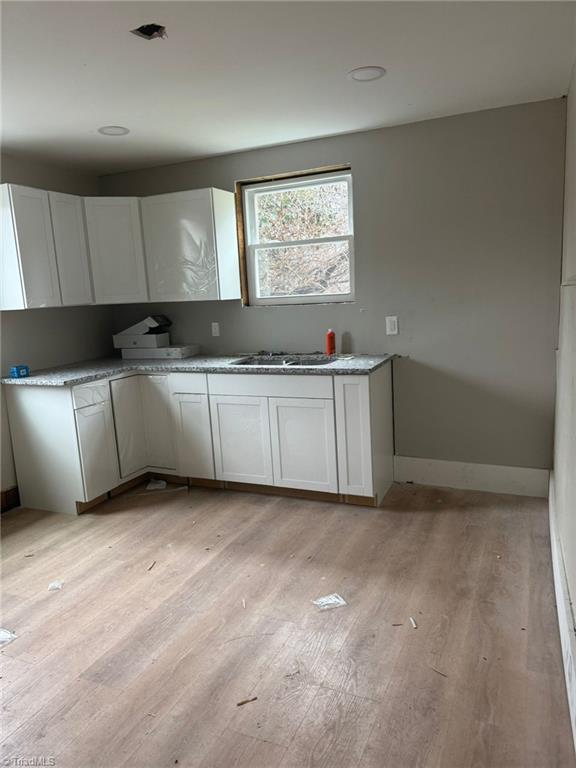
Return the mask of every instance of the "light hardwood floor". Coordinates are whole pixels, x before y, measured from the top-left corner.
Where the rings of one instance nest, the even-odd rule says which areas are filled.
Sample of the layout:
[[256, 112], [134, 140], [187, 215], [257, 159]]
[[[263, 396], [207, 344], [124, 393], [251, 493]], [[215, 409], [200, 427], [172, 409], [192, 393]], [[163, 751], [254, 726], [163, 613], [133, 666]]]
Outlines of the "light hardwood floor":
[[[407, 486], [394, 487], [380, 510], [208, 489], [173, 490], [152, 493], [137, 489], [77, 518], [17, 509], [3, 516], [3, 625], [19, 636], [2, 650], [4, 695], [3, 756], [7, 765], [17, 765], [15, 758], [54, 757], [57, 768], [171, 767], [190, 768], [402, 768], [417, 766], [445, 768], [574, 768], [552, 584], [546, 504], [543, 500]], [[349, 605], [320, 613], [310, 600], [334, 592], [341, 593]], [[62, 591], [47, 591], [50, 581], [63, 580]]]

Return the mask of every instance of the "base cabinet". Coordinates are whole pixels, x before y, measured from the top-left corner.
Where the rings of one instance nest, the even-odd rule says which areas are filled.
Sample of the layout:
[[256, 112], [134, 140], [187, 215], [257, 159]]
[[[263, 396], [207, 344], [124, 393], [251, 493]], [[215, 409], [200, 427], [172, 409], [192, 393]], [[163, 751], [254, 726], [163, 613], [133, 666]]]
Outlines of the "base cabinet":
[[121, 477], [125, 479], [138, 472], [144, 471], [148, 463], [145, 427], [140, 384], [140, 375], [111, 381], [111, 388], [118, 455]]
[[76, 427], [85, 495], [85, 500], [91, 500], [105, 493], [118, 484], [118, 466], [116, 458], [116, 447], [114, 439], [114, 427], [111, 404], [107, 401], [81, 408], [75, 411]]
[[176, 465], [173, 424], [170, 403], [169, 377], [165, 375], [140, 375], [140, 379], [142, 402], [142, 410], [144, 415], [145, 435], [147, 454], [147, 466], [162, 469], [174, 469]]
[[268, 401], [266, 397], [223, 395], [210, 396], [210, 406], [214, 447], [215, 470], [217, 479], [237, 482], [272, 485], [274, 481], [273, 477], [268, 407]]
[[274, 482], [276, 486], [337, 493], [338, 489], [334, 412], [333, 400], [324, 399], [298, 398], [269, 398], [269, 405]]
[[331, 376], [176, 373], [130, 373], [70, 387], [7, 386], [6, 395], [20, 494], [24, 506], [76, 514], [78, 502], [87, 502], [150, 470], [180, 476], [339, 494], [354, 502], [379, 504], [393, 479], [392, 387], [390, 366], [386, 364], [371, 374]]
[[176, 393], [173, 397], [174, 418], [176, 439], [176, 466], [179, 474], [187, 477], [207, 479], [214, 479], [215, 475], [208, 397], [206, 394], [192, 394]]
[[149, 468], [167, 469], [174, 470], [176, 465], [168, 381], [167, 375], [136, 375], [128, 377], [111, 380], [111, 389], [121, 478], [126, 479]]

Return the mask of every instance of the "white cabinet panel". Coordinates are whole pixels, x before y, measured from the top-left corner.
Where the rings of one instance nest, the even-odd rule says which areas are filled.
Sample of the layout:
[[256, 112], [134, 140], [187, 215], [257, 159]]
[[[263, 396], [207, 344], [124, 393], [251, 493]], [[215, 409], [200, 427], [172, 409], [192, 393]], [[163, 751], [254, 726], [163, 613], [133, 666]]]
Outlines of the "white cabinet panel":
[[209, 406], [207, 394], [180, 394], [173, 395], [174, 418], [176, 435], [177, 455], [177, 472], [185, 477], [215, 479]]
[[15, 309], [58, 306], [62, 304], [59, 285], [48, 195], [46, 191], [14, 185], [2, 185], [2, 309]]
[[210, 396], [210, 405], [214, 450], [216, 479], [259, 484], [273, 484], [268, 402], [266, 397], [218, 396]]
[[175, 449], [173, 435], [172, 415], [170, 405], [170, 393], [168, 383], [168, 375], [161, 375], [140, 376], [142, 403], [146, 436], [147, 454], [147, 465], [154, 467], [172, 469], [176, 467]]
[[334, 415], [333, 401], [324, 399], [288, 398], [270, 398], [269, 402], [274, 479], [274, 484], [278, 486], [329, 492], [338, 492]]
[[138, 198], [110, 198], [85, 198], [85, 205], [90, 257], [96, 303], [121, 303], [146, 302], [148, 298]]
[[147, 453], [146, 436], [139, 375], [126, 378], [113, 380], [111, 384], [112, 399], [114, 411], [114, 418], [121, 478], [125, 478], [145, 469], [147, 465]]
[[240, 298], [239, 275], [233, 194], [221, 190], [201, 189], [190, 191], [146, 197], [141, 200], [143, 226], [151, 301], [183, 301]]
[[370, 397], [368, 376], [347, 376], [334, 377], [337, 435], [339, 484], [340, 492], [352, 495], [373, 496], [371, 436], [370, 431]]
[[80, 454], [86, 501], [90, 500], [108, 491], [119, 483], [114, 436], [114, 426], [110, 402], [104, 402], [94, 405], [85, 407], [75, 411], [75, 415], [79, 449]]
[[49, 192], [49, 199], [62, 300], [63, 305], [78, 305], [92, 303], [93, 297], [92, 292], [82, 198], [68, 194]]

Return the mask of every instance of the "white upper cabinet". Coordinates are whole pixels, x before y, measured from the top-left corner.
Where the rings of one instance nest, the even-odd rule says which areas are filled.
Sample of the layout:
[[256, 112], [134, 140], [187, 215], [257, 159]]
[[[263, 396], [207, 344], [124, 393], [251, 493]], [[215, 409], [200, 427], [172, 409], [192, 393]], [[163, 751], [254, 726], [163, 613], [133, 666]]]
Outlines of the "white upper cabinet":
[[97, 198], [91, 197], [84, 200], [85, 206], [90, 258], [94, 287], [95, 302], [101, 304], [147, 302], [148, 298], [140, 219], [139, 202], [137, 198], [121, 197]]
[[4, 183], [1, 187], [1, 242], [0, 309], [21, 309], [62, 305], [58, 277], [48, 195], [46, 191]]
[[151, 301], [180, 301], [234, 299], [240, 298], [240, 289], [235, 217], [234, 194], [221, 190], [210, 188], [204, 189], [146, 197], [141, 202], [144, 237]]
[[82, 199], [77, 196], [62, 193], [48, 192], [61, 292], [63, 306], [89, 304], [93, 301]]

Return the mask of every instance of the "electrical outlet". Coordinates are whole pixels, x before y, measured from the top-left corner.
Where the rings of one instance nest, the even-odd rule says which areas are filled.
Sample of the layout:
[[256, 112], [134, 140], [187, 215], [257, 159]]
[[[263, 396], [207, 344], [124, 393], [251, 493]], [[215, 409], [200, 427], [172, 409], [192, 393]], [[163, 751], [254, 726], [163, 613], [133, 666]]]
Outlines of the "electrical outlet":
[[396, 335], [399, 333], [398, 326], [398, 316], [386, 316], [386, 335]]
[[220, 336], [220, 327], [219, 322], [212, 322], [211, 325], [211, 332], [213, 337], [217, 337]]

